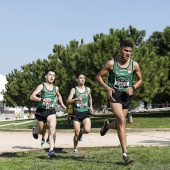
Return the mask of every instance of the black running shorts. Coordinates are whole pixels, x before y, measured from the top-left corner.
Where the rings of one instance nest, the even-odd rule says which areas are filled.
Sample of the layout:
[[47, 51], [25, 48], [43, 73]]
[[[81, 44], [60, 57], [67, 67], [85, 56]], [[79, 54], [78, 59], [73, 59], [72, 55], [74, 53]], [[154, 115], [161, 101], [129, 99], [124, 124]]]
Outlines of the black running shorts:
[[132, 102], [132, 96], [129, 96], [125, 93], [127, 92], [114, 91], [116, 92], [112, 93], [113, 100], [110, 102], [115, 103], [121, 103], [123, 107], [123, 109], [128, 109], [130, 105]]
[[56, 112], [54, 108], [48, 109], [38, 107], [35, 113], [35, 116], [37, 120], [42, 121], [46, 123], [47, 122], [47, 118], [49, 115], [56, 114]]
[[76, 110], [73, 111], [72, 119], [75, 121], [77, 121], [81, 123], [84, 119], [89, 118], [90, 118], [90, 111], [80, 112], [79, 112]]

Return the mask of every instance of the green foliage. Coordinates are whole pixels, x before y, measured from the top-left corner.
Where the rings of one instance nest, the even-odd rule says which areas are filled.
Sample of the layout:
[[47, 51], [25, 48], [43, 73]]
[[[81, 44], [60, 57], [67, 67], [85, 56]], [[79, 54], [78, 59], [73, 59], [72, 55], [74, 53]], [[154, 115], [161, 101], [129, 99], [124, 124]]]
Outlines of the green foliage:
[[48, 66], [48, 61], [46, 60], [41, 61], [43, 60], [38, 59], [36, 62], [32, 62], [32, 64], [28, 64], [21, 67], [22, 69], [22, 71], [17, 71], [16, 69], [11, 73], [6, 76], [8, 82], [6, 85], [6, 90], [7, 91], [3, 92], [5, 101], [7, 106], [13, 106], [11, 107], [21, 106], [25, 106], [29, 109], [31, 109], [31, 107], [35, 106], [35, 103], [30, 101], [29, 99], [31, 94], [38, 84], [42, 83], [44, 80], [44, 70], [47, 70]]
[[163, 102], [170, 101], [170, 28], [169, 26], [165, 28], [163, 32], [159, 32], [157, 31], [152, 34], [149, 38], [148, 40], [148, 44], [154, 48], [157, 55], [158, 60], [157, 69], [159, 70], [159, 74], [158, 77], [160, 81], [159, 82], [158, 92], [155, 95], [152, 101], [154, 103], [159, 103]]
[[[39, 83], [44, 82], [44, 76], [45, 70], [50, 69], [54, 70], [56, 73], [55, 85], [59, 86], [60, 92], [65, 102], [66, 102], [68, 96], [71, 89], [72, 88], [77, 85], [76, 78], [76, 74], [80, 72], [84, 72], [86, 76], [86, 85], [90, 87], [92, 91], [93, 103], [94, 107], [98, 108], [102, 105], [107, 104], [107, 97], [103, 88], [96, 83], [95, 78], [96, 75], [107, 61], [119, 55], [119, 44], [124, 39], [130, 39], [134, 44], [133, 54], [132, 58], [139, 63], [141, 69], [143, 80], [143, 85], [135, 91], [134, 100], [135, 101], [134, 106], [141, 101], [153, 102], [158, 103], [170, 100], [170, 51], [170, 27], [166, 27], [163, 32], [154, 32], [147, 41], [143, 41], [146, 33], [144, 29], [140, 31], [131, 26], [127, 29], [115, 30], [111, 28], [109, 34], [100, 33], [93, 36], [94, 41], [85, 45], [82, 39], [80, 44], [75, 40], [70, 41], [69, 44], [65, 46], [54, 44], [53, 53], [48, 56], [48, 60], [41, 60], [39, 59], [31, 64], [27, 64], [21, 67], [21, 71], [15, 70], [7, 76], [6, 92], [3, 92], [6, 103], [9, 106], [26, 106], [28, 107], [35, 106], [35, 103], [29, 101], [29, 96]], [[108, 74], [103, 80], [107, 83]]]

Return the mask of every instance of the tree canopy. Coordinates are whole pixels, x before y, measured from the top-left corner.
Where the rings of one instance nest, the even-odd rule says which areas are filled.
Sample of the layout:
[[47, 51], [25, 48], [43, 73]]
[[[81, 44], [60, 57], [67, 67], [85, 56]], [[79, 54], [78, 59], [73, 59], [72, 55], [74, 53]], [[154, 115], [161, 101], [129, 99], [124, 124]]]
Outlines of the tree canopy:
[[[38, 60], [21, 67], [21, 71], [16, 70], [16, 69], [6, 76], [7, 78], [6, 91], [3, 92], [5, 101], [8, 106], [25, 106], [29, 108], [35, 106], [35, 102], [30, 102], [29, 97], [37, 85], [44, 82], [44, 75], [45, 71], [51, 69], [56, 72], [56, 78], [55, 83], [58, 87], [65, 103], [67, 98], [72, 87], [73, 87], [77, 84], [76, 79], [76, 75], [79, 71], [85, 73], [86, 77], [86, 85], [91, 88], [92, 92], [93, 102], [95, 108], [99, 108], [102, 104], [107, 104], [107, 100], [106, 93], [102, 87], [98, 85], [95, 79], [96, 75], [108, 60], [118, 56], [119, 54], [119, 44], [124, 39], [129, 39], [134, 43], [134, 47], [132, 55], [132, 58], [139, 63], [143, 79], [143, 85], [135, 91], [134, 98], [136, 103], [140, 101], [153, 102], [164, 102], [170, 99], [170, 69], [169, 71], [170, 63], [170, 27], [166, 27], [163, 32], [155, 32], [146, 40], [144, 40], [146, 33], [144, 29], [140, 31], [130, 25], [128, 29], [110, 29], [109, 34], [100, 33], [93, 36], [93, 42], [86, 44], [85, 45], [82, 39], [80, 43], [75, 40], [70, 41], [68, 45], [65, 46], [54, 44], [53, 53], [48, 56], [48, 59], [44, 60], [36, 59]], [[105, 83], [107, 81], [108, 74], [104, 79]]]

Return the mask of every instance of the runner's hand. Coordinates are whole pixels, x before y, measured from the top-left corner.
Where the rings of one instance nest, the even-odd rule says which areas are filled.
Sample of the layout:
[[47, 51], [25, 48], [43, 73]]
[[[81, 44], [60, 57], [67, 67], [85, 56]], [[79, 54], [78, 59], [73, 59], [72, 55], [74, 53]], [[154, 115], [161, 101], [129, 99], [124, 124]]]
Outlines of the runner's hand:
[[44, 97], [43, 102], [48, 103], [52, 100], [49, 98], [45, 98]]
[[76, 100], [82, 101], [83, 97], [82, 99], [82, 96], [80, 96], [76, 98], [78, 99]]
[[94, 114], [93, 113], [93, 108], [91, 107], [89, 108], [90, 112], [90, 115]]
[[67, 109], [65, 105], [63, 103], [62, 105], [63, 109], [66, 110]]
[[133, 95], [133, 88], [132, 87], [128, 87], [126, 90], [126, 94], [129, 96]]
[[112, 94], [116, 91], [115, 90], [109, 87], [106, 89], [109, 100], [113, 100]]

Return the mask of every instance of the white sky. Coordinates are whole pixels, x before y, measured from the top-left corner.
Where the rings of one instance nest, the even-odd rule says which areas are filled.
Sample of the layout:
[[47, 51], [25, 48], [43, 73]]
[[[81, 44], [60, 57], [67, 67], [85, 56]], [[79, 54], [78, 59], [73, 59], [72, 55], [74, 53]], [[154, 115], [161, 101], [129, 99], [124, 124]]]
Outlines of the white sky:
[[27, 1], [19, 0], [0, 0], [0, 74], [6, 75], [15, 69], [20, 70], [21, 66], [32, 62], [39, 58], [42, 59], [47, 58], [50, 53], [51, 55], [54, 44], [61, 44], [65, 46], [71, 40], [75, 39], [79, 41], [84, 38], [84, 43], [88, 43], [93, 41], [93, 35], [100, 33], [108, 34], [110, 28], [117, 29], [127, 28], [131, 25], [139, 30], [146, 30], [146, 39], [155, 31], [163, 31], [165, 27], [170, 26], [170, 1], [168, 0], [155, 1], [149, 0], [138, 1], [134, 0], [90, 0], [82, 1], [84, 0], [45, 0], [31, 0]]

